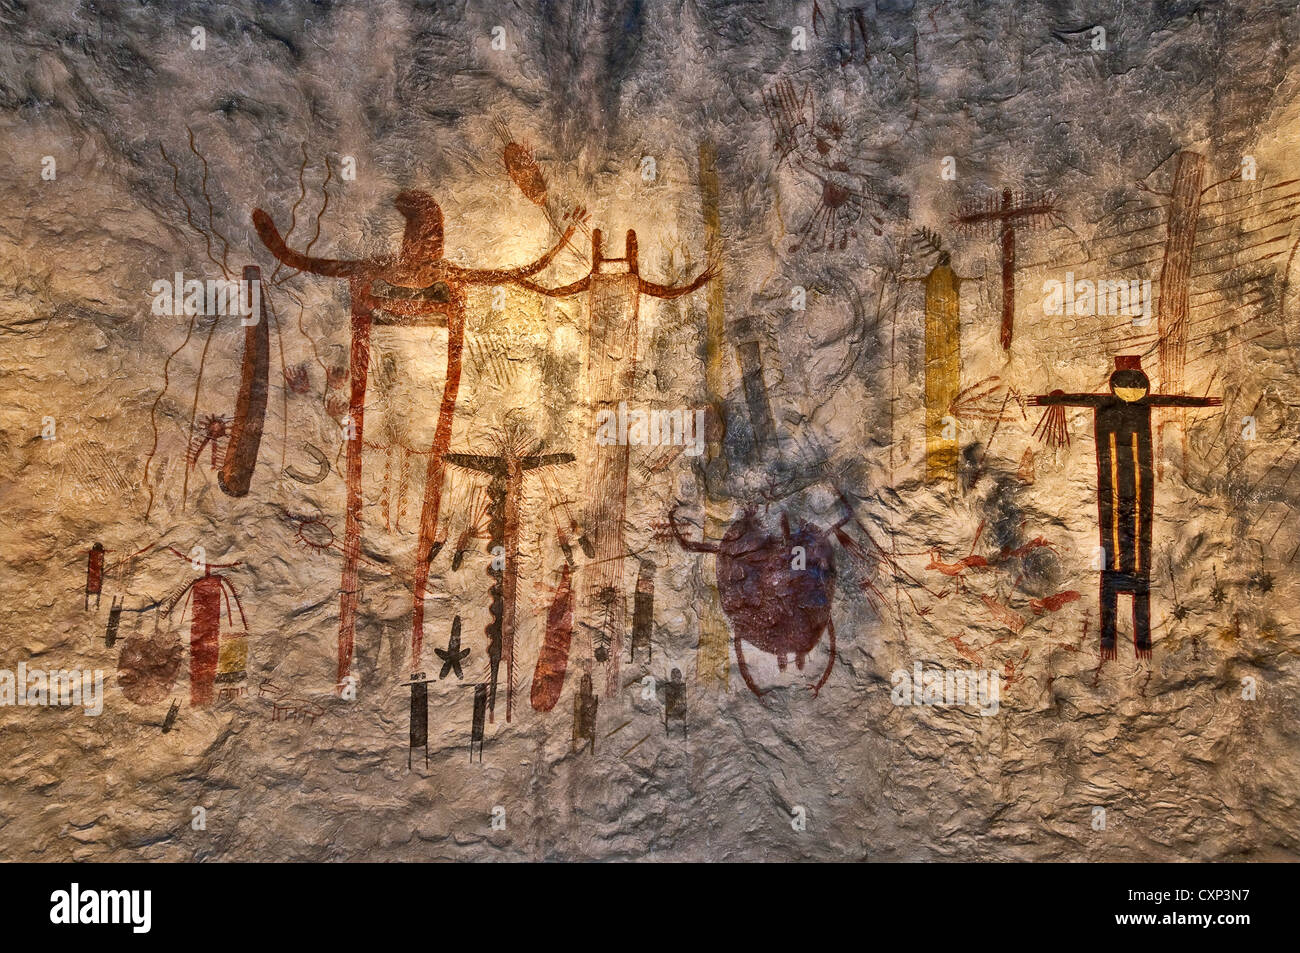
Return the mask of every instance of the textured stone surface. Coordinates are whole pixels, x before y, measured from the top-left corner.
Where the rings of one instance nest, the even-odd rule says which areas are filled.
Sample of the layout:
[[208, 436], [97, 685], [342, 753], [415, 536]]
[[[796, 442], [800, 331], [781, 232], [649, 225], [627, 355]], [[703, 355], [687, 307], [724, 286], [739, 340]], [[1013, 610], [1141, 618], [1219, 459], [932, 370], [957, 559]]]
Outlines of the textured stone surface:
[[[866, 45], [834, 3], [397, 3], [0, 3], [0, 665], [104, 671], [104, 709], [0, 708], [0, 854], [11, 859], [616, 859], [1129, 860], [1294, 858], [1300, 826], [1295, 603], [1298, 292], [1295, 150], [1300, 137], [1294, 4], [863, 3]], [[453, 572], [449, 558], [485, 483], [453, 474], [444, 505], [446, 546], [433, 563], [421, 664], [410, 661], [411, 575], [426, 457], [414, 454], [401, 519], [394, 457], [385, 502], [385, 453], [365, 453], [364, 560], [352, 700], [334, 690], [344, 504], [338, 397], [325, 369], [347, 366], [349, 299], [344, 281], [299, 274], [267, 290], [276, 315], [266, 432], [249, 496], [224, 496], [205, 454], [184, 480], [191, 416], [233, 412], [244, 332], [236, 321], [152, 315], [154, 281], [276, 267], [249, 219], [259, 206], [313, 254], [352, 259], [394, 252], [402, 234], [396, 193], [423, 188], [443, 205], [448, 260], [478, 268], [524, 264], [555, 242], [556, 229], [510, 179], [501, 155], [510, 138], [534, 150], [555, 220], [582, 205], [615, 256], [634, 227], [646, 278], [683, 284], [709, 263], [698, 154], [704, 140], [719, 149], [727, 478], [712, 514], [724, 523], [749, 502], [776, 533], [779, 512], [827, 528], [840, 517], [832, 485], [852, 502], [863, 559], [834, 538], [836, 662], [820, 694], [808, 689], [829, 661], [824, 638], [801, 673], [746, 645], [762, 699], [747, 690], [732, 659], [728, 692], [696, 678], [697, 645], [715, 571], [713, 555], [684, 552], [661, 530], [675, 501], [699, 538], [706, 470], [686, 455], [647, 473], [658, 452], [633, 446], [626, 545], [657, 563], [653, 661], [622, 662], [619, 698], [603, 685], [596, 754], [572, 753], [573, 691], [592, 644], [577, 630], [564, 693], [552, 712], [533, 711], [528, 689], [563, 558], [550, 513], [560, 494], [581, 502], [581, 466], [524, 485], [515, 720], [489, 725], [482, 763], [467, 759], [474, 683], [486, 680], [486, 539]], [[1157, 380], [1156, 321], [1044, 315], [1042, 282], [1066, 276], [1151, 279], [1158, 306], [1167, 193], [1180, 150], [1204, 155], [1206, 192], [1193, 256], [1185, 392], [1224, 397], [1224, 407], [1190, 412], [1186, 457], [1171, 439], [1155, 493], [1152, 660], [1136, 660], [1123, 598], [1118, 658], [1098, 670], [1095, 451], [1087, 414], [1070, 412], [1071, 444], [1054, 452], [1035, 437], [1034, 393], [1102, 390], [1115, 353], [1137, 353]], [[594, 438], [582, 402], [586, 304], [510, 288], [499, 311], [487, 286], [470, 293], [467, 361], [450, 446], [482, 454], [508, 422], [558, 451], [587, 452]], [[916, 236], [922, 225], [941, 237], [961, 284], [961, 385], [989, 395], [958, 421], [961, 486], [925, 485], [924, 285], [936, 258]], [[226, 570], [250, 622], [248, 695], [189, 706], [189, 611], [140, 611], [194, 576], [173, 554], [199, 545]], [[365, 438], [426, 451], [433, 440], [448, 344], [445, 329], [374, 331]], [[636, 406], [704, 407], [706, 289], [671, 301], [641, 298]], [[1015, 345], [998, 345], [1001, 291], [997, 238], [956, 229], [953, 216], [1005, 188], [1054, 193], [1055, 218], [1019, 235]], [[917, 664], [1005, 673], [999, 711], [891, 705], [891, 673]], [[464, 617], [465, 677], [431, 684], [429, 764], [407, 771], [408, 688], [412, 668], [436, 675], [453, 615]], [[154, 634], [186, 652], [165, 697], [136, 705], [117, 682], [123, 646]], [[811, 171], [819, 160], [866, 204], [825, 249], [801, 232], [828, 193]], [[756, 448], [735, 343], [758, 340], [778, 446]], [[644, 699], [640, 679], [678, 667], [688, 683], [689, 735], [664, 737], [660, 696]], [[785, 82], [814, 121], [784, 158], [763, 98]], [[98, 540], [116, 561], [145, 547], [130, 578], [110, 572], [99, 609], [82, 609], [87, 549]], [[1052, 545], [966, 575], [964, 592], [929, 564], [1024, 547], [1039, 536]], [[263, 679], [322, 710], [314, 722], [275, 720]], [[550, 288], [586, 274], [586, 235], [537, 280]], [[284, 465], [313, 471], [304, 443], [325, 449], [331, 475], [313, 486], [283, 476]], [[1080, 598], [1037, 616], [1029, 601], [1072, 589]], [[280, 364], [308, 368], [306, 394], [286, 390]], [[123, 596], [117, 644], [104, 646], [109, 602]], [[989, 611], [986, 597], [1027, 620], [1016, 632]], [[1249, 154], [1258, 178], [1226, 182]], [[623, 581], [631, 620], [635, 562]]]

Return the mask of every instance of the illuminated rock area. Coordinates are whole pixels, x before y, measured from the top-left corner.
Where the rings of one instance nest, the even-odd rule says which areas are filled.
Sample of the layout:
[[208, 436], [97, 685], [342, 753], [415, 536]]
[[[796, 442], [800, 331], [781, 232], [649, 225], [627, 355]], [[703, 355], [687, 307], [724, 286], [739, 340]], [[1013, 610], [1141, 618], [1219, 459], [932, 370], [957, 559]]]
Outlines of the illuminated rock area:
[[1300, 12], [1293, 3], [1075, 5], [891, 0], [499, 3], [100, 4], [0, 2], [0, 856], [21, 860], [1056, 860], [1295, 859], [1300, 828], [1297, 689], [1300, 249]]

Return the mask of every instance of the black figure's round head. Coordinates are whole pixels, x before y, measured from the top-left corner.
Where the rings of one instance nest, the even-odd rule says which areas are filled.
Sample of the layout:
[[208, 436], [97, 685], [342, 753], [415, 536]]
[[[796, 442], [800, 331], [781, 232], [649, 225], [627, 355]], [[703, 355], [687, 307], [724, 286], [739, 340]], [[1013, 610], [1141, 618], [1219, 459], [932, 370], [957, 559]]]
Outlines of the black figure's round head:
[[1127, 402], [1136, 402], [1146, 397], [1150, 390], [1150, 383], [1148, 377], [1142, 370], [1129, 368], [1114, 371], [1110, 378], [1110, 386], [1112, 393], [1120, 399]]

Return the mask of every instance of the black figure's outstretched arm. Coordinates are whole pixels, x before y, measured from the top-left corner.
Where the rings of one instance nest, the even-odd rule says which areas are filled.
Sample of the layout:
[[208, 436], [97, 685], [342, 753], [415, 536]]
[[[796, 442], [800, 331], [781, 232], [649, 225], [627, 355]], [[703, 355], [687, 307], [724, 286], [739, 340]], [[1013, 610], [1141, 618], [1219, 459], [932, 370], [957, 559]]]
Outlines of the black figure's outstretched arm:
[[1056, 390], [1046, 395], [1037, 395], [1030, 398], [1030, 404], [1040, 406], [1074, 406], [1096, 408], [1108, 399], [1108, 395], [1092, 394], [1069, 394], [1059, 390]]
[[1147, 399], [1151, 407], [1195, 408], [1221, 406], [1223, 398], [1215, 398], [1211, 397], [1201, 398], [1191, 396], [1154, 394]]

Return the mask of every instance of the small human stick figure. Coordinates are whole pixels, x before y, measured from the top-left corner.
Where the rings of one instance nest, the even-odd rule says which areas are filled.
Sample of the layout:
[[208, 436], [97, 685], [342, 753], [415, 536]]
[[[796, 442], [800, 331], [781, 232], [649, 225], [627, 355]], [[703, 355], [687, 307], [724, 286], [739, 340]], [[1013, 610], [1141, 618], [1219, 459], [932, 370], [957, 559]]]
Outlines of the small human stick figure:
[[589, 741], [589, 751], [594, 755], [595, 749], [599, 697], [594, 694], [591, 675], [588, 673], [583, 675], [579, 694], [574, 696], [574, 720], [572, 750], [579, 751], [579, 742], [583, 742], [582, 747], [586, 747]]
[[427, 769], [428, 763], [428, 685], [431, 680], [423, 677], [424, 673], [414, 673], [410, 683], [411, 691], [410, 723], [408, 757], [408, 771], [412, 766], [413, 750], [418, 747], [424, 749], [425, 765]]
[[123, 609], [123, 597], [117, 596], [112, 599], [108, 622], [105, 635], [105, 647], [112, 648], [115, 644], [120, 625], [120, 619]]
[[682, 729], [683, 739], [687, 734], [687, 719], [686, 688], [680, 668], [673, 668], [670, 676], [670, 680], [664, 684], [664, 722], [666, 735], [670, 733], [670, 721], [675, 718], [679, 721]]
[[647, 559], [641, 559], [635, 590], [633, 621], [630, 649], [630, 660], [635, 661], [638, 648], [644, 647], [648, 659], [653, 659], [652, 633], [654, 609], [655, 563]]
[[93, 594], [96, 598], [96, 610], [99, 606], [102, 591], [105, 563], [105, 554], [109, 551], [104, 548], [101, 542], [95, 542], [89, 551], [87, 569], [87, 575], [83, 608], [89, 610], [89, 596]]
[[470, 760], [472, 764], [474, 753], [474, 746], [477, 741], [479, 751], [479, 761], [482, 762], [485, 733], [485, 724], [488, 705], [488, 685], [484, 683], [474, 685], [474, 694], [470, 749]]
[[175, 699], [173, 699], [161, 727], [162, 733], [168, 733], [173, 729], [179, 710], [179, 702]]
[[1221, 406], [1222, 399], [1150, 393], [1150, 381], [1142, 369], [1139, 355], [1116, 355], [1109, 394], [1068, 394], [1059, 390], [1032, 398], [1033, 404], [1054, 408], [1047, 413], [1063, 417], [1065, 405], [1093, 408], [1097, 460], [1100, 546], [1103, 565], [1100, 584], [1101, 650], [1102, 660], [1116, 658], [1116, 611], [1119, 592], [1129, 593], [1132, 597], [1136, 656], [1142, 659], [1151, 657], [1150, 612], [1151, 542], [1154, 505], [1154, 474], [1151, 425], [1151, 408], [1192, 408]]

